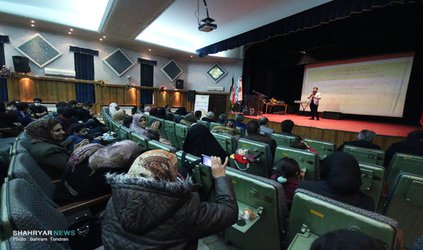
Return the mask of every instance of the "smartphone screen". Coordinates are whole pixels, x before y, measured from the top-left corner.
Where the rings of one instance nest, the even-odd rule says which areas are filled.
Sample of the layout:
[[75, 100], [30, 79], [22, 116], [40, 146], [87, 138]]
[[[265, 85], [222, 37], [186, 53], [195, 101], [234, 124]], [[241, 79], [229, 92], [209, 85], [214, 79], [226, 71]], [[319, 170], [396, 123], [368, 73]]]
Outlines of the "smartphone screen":
[[207, 166], [211, 167], [211, 157], [206, 155], [202, 155], [202, 163]]

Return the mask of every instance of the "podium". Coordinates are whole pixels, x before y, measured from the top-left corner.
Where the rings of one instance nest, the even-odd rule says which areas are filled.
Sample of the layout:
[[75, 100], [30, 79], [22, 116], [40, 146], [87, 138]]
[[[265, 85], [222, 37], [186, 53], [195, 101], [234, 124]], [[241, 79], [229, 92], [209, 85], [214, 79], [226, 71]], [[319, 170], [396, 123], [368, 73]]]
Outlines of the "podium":
[[249, 95], [247, 105], [248, 106], [250, 115], [255, 115], [253, 116], [261, 115], [262, 113], [262, 107], [264, 96], [262, 95]]

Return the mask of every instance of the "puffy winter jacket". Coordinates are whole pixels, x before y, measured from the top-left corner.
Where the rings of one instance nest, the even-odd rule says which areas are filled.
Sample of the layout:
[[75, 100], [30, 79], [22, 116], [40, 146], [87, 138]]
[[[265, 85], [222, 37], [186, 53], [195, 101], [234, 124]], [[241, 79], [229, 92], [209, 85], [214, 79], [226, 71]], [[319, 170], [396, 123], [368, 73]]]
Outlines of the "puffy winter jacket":
[[139, 178], [130, 177], [124, 174], [118, 175], [114, 174], [106, 176], [112, 187], [112, 196], [106, 208], [102, 234], [104, 249], [197, 249], [198, 239], [221, 231], [236, 222], [238, 215], [238, 209], [230, 177], [220, 177], [215, 179], [216, 203], [201, 202], [198, 193], [192, 191], [188, 184], [184, 182], [163, 182]]

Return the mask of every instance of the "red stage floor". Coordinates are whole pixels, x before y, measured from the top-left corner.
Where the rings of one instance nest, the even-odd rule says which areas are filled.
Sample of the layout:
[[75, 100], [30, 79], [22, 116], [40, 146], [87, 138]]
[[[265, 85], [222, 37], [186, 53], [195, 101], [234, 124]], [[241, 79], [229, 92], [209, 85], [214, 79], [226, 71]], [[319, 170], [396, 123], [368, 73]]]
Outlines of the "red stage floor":
[[[272, 122], [280, 122], [286, 119], [291, 119], [297, 126], [313, 127], [325, 129], [339, 130], [343, 131], [358, 132], [365, 129], [373, 130], [376, 134], [380, 135], [395, 136], [401, 136], [405, 137], [409, 132], [420, 128], [415, 126], [392, 124], [376, 122], [351, 120], [340, 120], [328, 119], [320, 118], [320, 120], [310, 120], [308, 116], [304, 116], [292, 114], [283, 115], [269, 114], [263, 114]], [[252, 119], [258, 119], [260, 116], [245, 116]]]

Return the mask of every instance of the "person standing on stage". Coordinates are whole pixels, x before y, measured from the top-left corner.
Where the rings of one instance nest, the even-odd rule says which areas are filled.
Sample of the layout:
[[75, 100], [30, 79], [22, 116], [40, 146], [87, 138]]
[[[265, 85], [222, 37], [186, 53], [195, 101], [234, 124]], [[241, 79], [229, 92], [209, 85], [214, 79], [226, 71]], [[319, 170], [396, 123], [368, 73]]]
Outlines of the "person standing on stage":
[[319, 102], [321, 98], [321, 94], [318, 92], [318, 88], [316, 87], [314, 87], [312, 92], [308, 97], [310, 103], [311, 115], [311, 120], [315, 120], [314, 119], [315, 116], [318, 121], [319, 119], [318, 108]]

